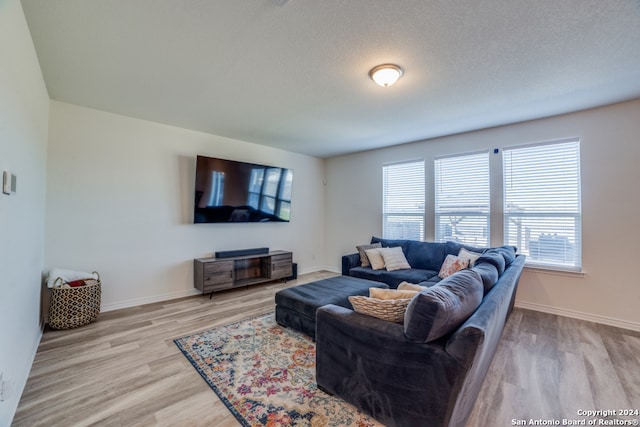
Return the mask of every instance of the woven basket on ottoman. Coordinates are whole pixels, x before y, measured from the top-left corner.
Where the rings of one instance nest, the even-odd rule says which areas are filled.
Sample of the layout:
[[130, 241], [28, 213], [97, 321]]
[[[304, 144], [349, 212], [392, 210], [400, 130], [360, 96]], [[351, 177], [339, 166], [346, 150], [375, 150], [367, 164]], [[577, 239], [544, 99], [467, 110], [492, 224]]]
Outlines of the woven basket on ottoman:
[[69, 329], [79, 327], [90, 323], [96, 319], [100, 312], [101, 298], [101, 283], [98, 276], [98, 280], [93, 279], [85, 280], [86, 285], [82, 286], [68, 288], [56, 287], [52, 288], [48, 324], [55, 329]]
[[390, 322], [403, 323], [404, 319], [404, 315], [411, 298], [397, 299], [381, 299], [371, 298], [364, 296], [350, 296], [348, 299], [355, 311], [379, 318]]

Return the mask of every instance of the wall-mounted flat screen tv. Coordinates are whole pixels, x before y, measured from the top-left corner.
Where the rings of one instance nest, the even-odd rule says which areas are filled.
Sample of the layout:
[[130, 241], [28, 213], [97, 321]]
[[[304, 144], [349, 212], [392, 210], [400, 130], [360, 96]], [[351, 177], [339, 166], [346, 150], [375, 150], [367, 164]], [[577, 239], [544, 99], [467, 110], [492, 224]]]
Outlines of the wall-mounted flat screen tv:
[[259, 222], [288, 222], [290, 218], [293, 171], [289, 169], [202, 156], [197, 156], [196, 165], [195, 188], [194, 223], [224, 223], [231, 222], [236, 223]]

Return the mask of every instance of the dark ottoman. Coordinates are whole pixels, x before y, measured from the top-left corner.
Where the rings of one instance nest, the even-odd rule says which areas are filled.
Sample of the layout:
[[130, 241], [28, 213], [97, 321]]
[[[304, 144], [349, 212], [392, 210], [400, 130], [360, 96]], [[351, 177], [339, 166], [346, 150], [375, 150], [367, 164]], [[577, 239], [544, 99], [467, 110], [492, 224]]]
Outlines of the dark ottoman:
[[348, 296], [359, 295], [368, 296], [370, 287], [389, 289], [385, 283], [367, 280], [344, 275], [329, 278], [281, 290], [276, 293], [275, 298], [276, 307], [275, 312], [277, 323], [281, 325], [304, 333], [315, 340], [315, 316], [317, 308], [329, 304], [333, 304], [352, 309]]

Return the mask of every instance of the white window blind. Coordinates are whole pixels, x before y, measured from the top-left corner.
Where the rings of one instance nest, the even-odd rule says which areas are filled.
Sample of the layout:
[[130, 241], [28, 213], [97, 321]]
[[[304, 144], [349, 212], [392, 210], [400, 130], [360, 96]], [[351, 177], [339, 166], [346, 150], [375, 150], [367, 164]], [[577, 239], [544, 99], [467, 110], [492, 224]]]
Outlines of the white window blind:
[[435, 237], [437, 242], [453, 241], [481, 247], [489, 247], [490, 187], [489, 153], [483, 153], [437, 158], [434, 163], [435, 181]]
[[527, 255], [527, 264], [576, 270], [581, 269], [581, 201], [580, 178], [580, 148], [578, 138], [531, 146], [503, 150], [504, 196], [504, 228], [505, 244], [517, 246], [520, 252]]
[[425, 181], [424, 160], [393, 164], [383, 166], [383, 237], [391, 239], [403, 239], [422, 240], [424, 233], [425, 189]]

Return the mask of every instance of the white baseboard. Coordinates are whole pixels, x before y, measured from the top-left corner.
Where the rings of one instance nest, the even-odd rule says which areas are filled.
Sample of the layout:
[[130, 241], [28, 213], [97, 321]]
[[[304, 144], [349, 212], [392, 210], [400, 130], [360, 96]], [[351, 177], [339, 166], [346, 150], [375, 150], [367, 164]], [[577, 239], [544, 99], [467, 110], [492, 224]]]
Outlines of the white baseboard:
[[630, 322], [625, 320], [607, 317], [578, 311], [553, 307], [541, 304], [520, 301], [516, 301], [515, 306], [519, 308], [527, 309], [561, 316], [583, 320], [635, 331], [640, 331], [640, 323]]
[[321, 271], [327, 271], [339, 274], [341, 274], [341, 271], [336, 269], [335, 267], [327, 266], [315, 266], [317, 267], [313, 267], [306, 269], [302, 271], [298, 271], [298, 275], [311, 273], [315, 273]]
[[[34, 339], [29, 357], [23, 359], [24, 363], [24, 368], [20, 370], [19, 378], [15, 378], [7, 375], [9, 373], [5, 373], [4, 379], [9, 381], [10, 397], [3, 404], [11, 406], [8, 411], [9, 417], [9, 425], [16, 412], [23, 392], [25, 387], [40, 343], [42, 338], [43, 332], [42, 328], [38, 327], [38, 330]], [[4, 421], [0, 418], [0, 425]]]
[[163, 294], [147, 297], [129, 300], [113, 303], [101, 305], [101, 312], [105, 312], [147, 304], [175, 299], [197, 295], [202, 293], [196, 289], [190, 289], [183, 291]]

